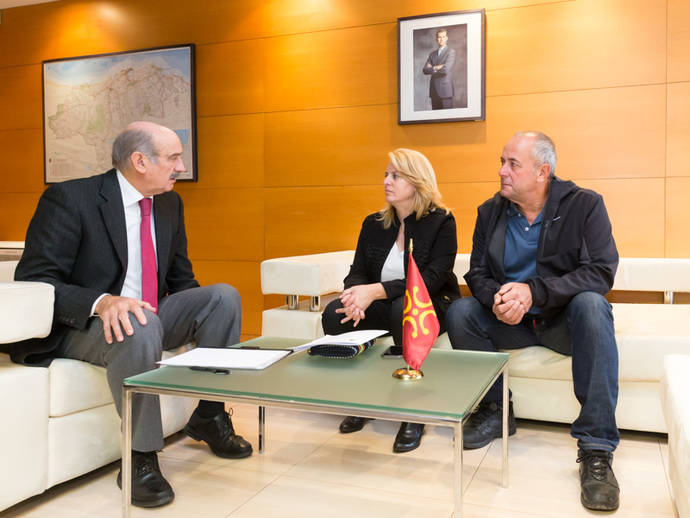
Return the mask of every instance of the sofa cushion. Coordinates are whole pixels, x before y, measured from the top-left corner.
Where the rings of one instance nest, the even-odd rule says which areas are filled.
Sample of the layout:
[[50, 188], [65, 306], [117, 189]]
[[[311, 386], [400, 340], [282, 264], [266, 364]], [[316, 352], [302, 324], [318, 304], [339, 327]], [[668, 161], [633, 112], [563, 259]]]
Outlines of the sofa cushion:
[[[77, 360], [59, 358], [52, 361], [48, 369], [50, 373], [50, 417], [57, 417], [92, 408], [112, 403], [112, 398], [106, 376], [105, 368], [96, 366], [86, 362]], [[192, 348], [191, 343], [170, 351], [164, 351], [163, 356], [165, 358], [179, 354]]]
[[4, 309], [0, 313], [0, 343], [10, 343], [34, 337], [44, 337], [49, 334], [52, 323], [54, 295], [54, 288], [50, 284], [35, 282], [0, 282], [0, 306]]

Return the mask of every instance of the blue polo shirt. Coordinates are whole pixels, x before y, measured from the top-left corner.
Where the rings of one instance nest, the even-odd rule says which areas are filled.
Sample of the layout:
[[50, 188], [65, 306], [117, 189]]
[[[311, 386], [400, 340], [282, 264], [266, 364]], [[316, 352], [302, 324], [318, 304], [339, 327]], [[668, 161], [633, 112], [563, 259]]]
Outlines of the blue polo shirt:
[[[542, 223], [543, 209], [531, 225], [512, 202], [507, 206], [507, 222], [504, 255], [504, 269], [506, 276], [506, 282], [524, 282], [528, 279], [536, 276], [536, 260], [537, 250]], [[529, 312], [533, 314], [538, 313], [538, 309], [533, 307]]]

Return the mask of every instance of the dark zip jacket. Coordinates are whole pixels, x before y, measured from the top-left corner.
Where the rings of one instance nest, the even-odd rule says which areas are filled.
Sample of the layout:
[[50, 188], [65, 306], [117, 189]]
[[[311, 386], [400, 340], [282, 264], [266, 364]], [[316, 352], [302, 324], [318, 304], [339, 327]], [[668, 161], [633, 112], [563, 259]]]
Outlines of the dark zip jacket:
[[[563, 181], [554, 176], [550, 182], [549, 191], [543, 214], [543, 221], [537, 249], [536, 270], [537, 276], [526, 281], [530, 288], [534, 306], [540, 308], [542, 317], [549, 318], [561, 311], [576, 294], [586, 291], [593, 291], [604, 295], [612, 288], [619, 257], [611, 229], [611, 225], [602, 197], [593, 191], [579, 187], [571, 181]], [[498, 194], [479, 207], [473, 238], [473, 246], [469, 271], [464, 277], [475, 298], [488, 307], [492, 307], [494, 295], [506, 281], [503, 262], [507, 221], [506, 211], [509, 201]]]

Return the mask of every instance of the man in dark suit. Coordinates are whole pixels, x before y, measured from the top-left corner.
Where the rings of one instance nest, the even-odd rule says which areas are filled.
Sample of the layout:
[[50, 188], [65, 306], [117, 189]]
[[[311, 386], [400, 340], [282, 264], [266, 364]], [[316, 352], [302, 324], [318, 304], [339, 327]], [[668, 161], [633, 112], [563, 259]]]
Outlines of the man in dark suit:
[[[181, 158], [182, 146], [174, 130], [149, 122], [136, 122], [129, 125], [113, 142], [113, 169], [101, 175], [52, 185], [43, 194], [27, 231], [25, 251], [16, 269], [15, 280], [48, 282], [55, 287], [54, 319], [51, 334], [45, 339], [21, 342], [10, 351], [14, 360], [29, 364], [47, 364], [53, 356], [77, 359], [106, 367], [108, 380], [116, 407], [121, 412], [122, 379], [155, 368], [163, 349], [172, 349], [191, 341], [205, 347], [227, 347], [240, 341], [241, 309], [239, 294], [230, 286], [222, 284], [200, 287], [194, 276], [188, 256], [182, 201], [173, 189], [177, 175], [186, 170]], [[132, 504], [144, 507], [156, 507], [170, 502], [174, 497], [173, 490], [160, 472], [156, 452], [164, 447], [158, 396], [136, 395], [133, 401]], [[234, 432], [232, 423], [221, 402], [201, 401], [184, 430], [194, 439], [206, 441], [216, 455], [227, 458], [241, 458], [251, 454], [252, 446]], [[116, 482], [121, 486], [121, 472]]]
[[449, 109], [453, 108], [454, 85], [453, 84], [453, 69], [455, 62], [455, 50], [447, 46], [448, 38], [446, 29], [442, 28], [437, 30], [436, 37], [439, 48], [431, 52], [423, 68], [423, 73], [427, 75], [431, 75], [429, 91], [433, 110], [442, 109]]

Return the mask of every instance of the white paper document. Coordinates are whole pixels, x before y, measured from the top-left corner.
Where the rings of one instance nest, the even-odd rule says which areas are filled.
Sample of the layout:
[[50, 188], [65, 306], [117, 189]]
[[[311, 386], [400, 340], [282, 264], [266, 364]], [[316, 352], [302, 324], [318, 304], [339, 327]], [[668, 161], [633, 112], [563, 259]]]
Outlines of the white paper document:
[[360, 330], [334, 335], [326, 335], [320, 338], [305, 344], [291, 348], [295, 352], [311, 348], [312, 346], [325, 344], [344, 345], [360, 345], [372, 340], [389, 332], [386, 330]]
[[288, 349], [282, 350], [267, 349], [211, 348], [197, 348], [157, 363], [162, 365], [209, 368], [224, 369], [244, 369], [261, 370], [280, 360], [292, 352]]

